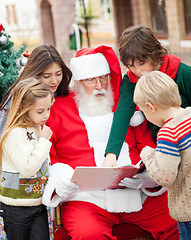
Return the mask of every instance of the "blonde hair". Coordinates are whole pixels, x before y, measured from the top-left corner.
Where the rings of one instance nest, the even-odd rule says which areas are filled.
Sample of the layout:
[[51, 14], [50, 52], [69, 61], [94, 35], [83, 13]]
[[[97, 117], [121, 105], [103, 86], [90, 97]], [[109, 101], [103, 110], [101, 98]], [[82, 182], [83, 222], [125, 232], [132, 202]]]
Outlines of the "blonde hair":
[[137, 105], [142, 106], [146, 106], [147, 103], [151, 103], [156, 105], [161, 108], [165, 109], [169, 107], [180, 107], [181, 103], [181, 98], [179, 92], [178, 87], [174, 80], [164, 73], [159, 71], [153, 71], [149, 73], [145, 73], [138, 81], [135, 88], [134, 95], [134, 101]]
[[15, 86], [13, 90], [10, 109], [9, 112], [5, 127], [0, 141], [0, 162], [1, 164], [2, 156], [2, 145], [8, 133], [13, 129], [17, 127], [23, 127], [21, 128], [30, 127], [34, 125], [34, 124], [28, 115], [28, 111], [33, 107], [33, 105], [36, 101], [49, 95], [53, 97], [53, 96], [50, 90], [40, 79], [34, 77], [30, 77], [32, 78], [25, 79], [18, 82]]

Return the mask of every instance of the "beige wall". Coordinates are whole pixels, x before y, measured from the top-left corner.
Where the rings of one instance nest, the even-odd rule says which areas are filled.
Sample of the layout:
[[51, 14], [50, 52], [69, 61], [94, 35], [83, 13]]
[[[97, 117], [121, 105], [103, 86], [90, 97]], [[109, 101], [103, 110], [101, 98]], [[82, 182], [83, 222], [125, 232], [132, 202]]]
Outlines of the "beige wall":
[[73, 53], [69, 49], [69, 35], [71, 31], [72, 25], [75, 21], [75, 0], [37, 0], [37, 4], [39, 13], [39, 18], [41, 23], [40, 27], [41, 31], [41, 38], [42, 43], [48, 43], [54, 45], [57, 49], [62, 55], [66, 63], [70, 61], [69, 60]]
[[170, 46], [170, 50], [174, 52], [175, 51], [181, 52], [180, 44], [180, 41], [184, 38], [185, 32], [185, 27], [183, 13], [183, 2], [179, 0], [166, 0], [166, 14], [167, 18], [168, 34], [168, 38]]
[[140, 22], [141, 24], [146, 26], [150, 28], [152, 28], [151, 17], [150, 5], [149, 2], [151, 1], [147, 0], [139, 0], [140, 17]]

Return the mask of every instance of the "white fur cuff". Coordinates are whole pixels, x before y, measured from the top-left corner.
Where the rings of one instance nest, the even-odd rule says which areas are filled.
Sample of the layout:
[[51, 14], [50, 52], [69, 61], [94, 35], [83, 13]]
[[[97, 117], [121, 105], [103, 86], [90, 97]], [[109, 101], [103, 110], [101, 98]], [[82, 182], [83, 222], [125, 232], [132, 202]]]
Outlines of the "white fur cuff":
[[58, 181], [63, 178], [66, 178], [70, 180], [74, 172], [74, 169], [68, 165], [63, 163], [57, 163], [53, 165], [49, 168], [49, 176], [58, 180]]
[[60, 197], [56, 194], [52, 197], [55, 191], [55, 183], [52, 179], [52, 181], [48, 181], [48, 182], [45, 188], [42, 198], [42, 203], [47, 206], [50, 207], [56, 207], [61, 201], [61, 197]]

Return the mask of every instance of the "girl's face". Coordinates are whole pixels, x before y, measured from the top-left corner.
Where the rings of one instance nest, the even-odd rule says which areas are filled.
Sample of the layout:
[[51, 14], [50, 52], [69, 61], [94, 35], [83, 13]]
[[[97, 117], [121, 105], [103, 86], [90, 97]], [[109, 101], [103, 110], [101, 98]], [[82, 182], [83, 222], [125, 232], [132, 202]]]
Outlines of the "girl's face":
[[32, 120], [34, 123], [34, 124], [43, 126], [46, 122], [48, 119], [50, 114], [50, 110], [52, 105], [52, 99], [50, 94], [46, 97], [38, 99], [33, 105], [32, 108], [28, 111], [28, 115], [31, 121]]
[[133, 63], [132, 60], [129, 61], [126, 66], [137, 76], [140, 78], [145, 72], [150, 72], [154, 70], [156, 70], [152, 62], [151, 61], [141, 62], [140, 60], [136, 59]]
[[62, 79], [63, 75], [62, 69], [60, 65], [57, 63], [53, 63], [45, 70], [44, 70], [40, 76], [41, 81], [49, 88], [52, 93], [56, 92], [57, 89]]

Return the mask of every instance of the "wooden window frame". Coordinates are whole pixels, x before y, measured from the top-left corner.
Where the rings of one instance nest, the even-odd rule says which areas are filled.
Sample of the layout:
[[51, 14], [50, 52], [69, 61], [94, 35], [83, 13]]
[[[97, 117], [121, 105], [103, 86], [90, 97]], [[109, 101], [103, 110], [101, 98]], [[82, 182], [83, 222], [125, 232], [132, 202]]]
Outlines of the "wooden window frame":
[[[150, 0], [150, 7], [151, 15], [151, 19], [153, 30], [157, 36], [158, 35], [162, 37], [162, 38], [166, 38], [168, 34], [167, 27], [166, 13], [165, 8], [165, 1], [163, 0]], [[160, 1], [162, 5], [161, 6], [162, 11], [160, 13], [160, 9], [158, 8], [157, 10], [156, 5], [157, 3], [158, 5]], [[157, 26], [161, 25], [161, 24], [163, 25], [163, 29], [158, 29]], [[157, 23], [157, 21], [161, 21], [161, 23]], [[160, 14], [163, 15], [161, 18]], [[158, 14], [155, 14], [156, 13]]]

